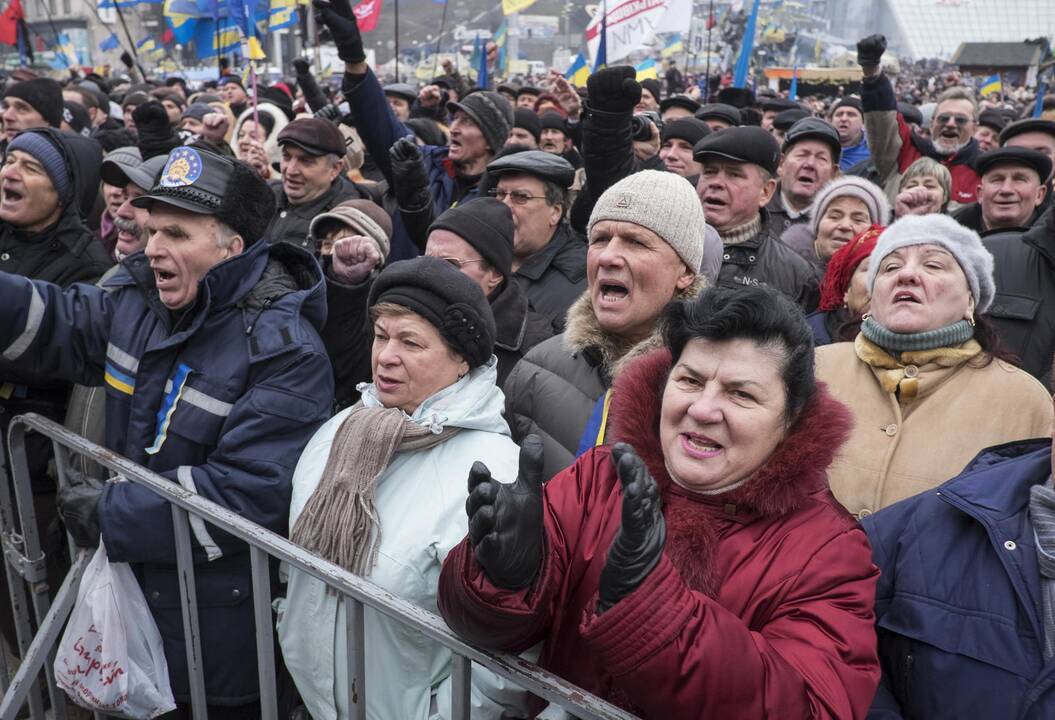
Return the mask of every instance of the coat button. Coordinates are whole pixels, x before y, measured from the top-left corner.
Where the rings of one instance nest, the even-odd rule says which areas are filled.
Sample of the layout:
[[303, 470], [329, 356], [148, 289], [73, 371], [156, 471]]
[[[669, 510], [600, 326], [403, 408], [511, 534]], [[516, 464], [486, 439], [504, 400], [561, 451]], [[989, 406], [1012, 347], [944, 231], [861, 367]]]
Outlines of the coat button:
[[150, 593], [150, 596], [152, 600], [158, 600], [160, 596], [160, 592], [155, 590]]
[[904, 373], [906, 377], [910, 378], [914, 378], [918, 377], [919, 371], [918, 367], [914, 365], [907, 365], [904, 369]]
[[240, 589], [236, 588], [235, 587], [232, 591], [232, 597], [238, 598], [241, 594]]
[[726, 260], [730, 260], [731, 256], [728, 252], [723, 255], [723, 259]]
[[872, 514], [871, 510], [867, 508], [861, 509], [858, 515], [859, 518], [864, 518]]
[[287, 211], [281, 211], [279, 215], [280, 217], [281, 218], [285, 218], [287, 215]]
[[898, 429], [897, 425], [892, 423], [885, 427], [884, 431], [888, 436], [892, 437], [897, 434]]
[[749, 255], [749, 260], [752, 264], [753, 263], [756, 261], [756, 256], [752, 255], [750, 257]]
[[1005, 549], [1011, 551], [1015, 550], [1017, 546], [1014, 541], [1009, 540], [1004, 543]]
[[5, 252], [1, 254], [0, 255], [0, 261], [8, 261], [10, 258], [10, 254], [6, 252]]

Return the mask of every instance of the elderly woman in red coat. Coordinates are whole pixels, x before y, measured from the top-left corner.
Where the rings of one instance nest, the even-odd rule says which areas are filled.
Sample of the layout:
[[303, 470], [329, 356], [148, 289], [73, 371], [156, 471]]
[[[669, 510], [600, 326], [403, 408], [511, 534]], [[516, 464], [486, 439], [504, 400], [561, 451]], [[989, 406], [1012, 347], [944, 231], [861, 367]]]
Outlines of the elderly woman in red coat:
[[850, 414], [814, 381], [812, 333], [797, 309], [779, 293], [765, 288], [715, 289], [667, 309], [665, 347], [626, 365], [616, 382], [608, 419], [617, 445], [594, 448], [542, 487], [541, 442], [528, 437], [522, 447], [520, 476], [513, 484], [498, 484], [480, 462], [470, 470], [469, 535], [445, 560], [440, 582], [439, 607], [454, 631], [482, 646], [518, 652], [544, 641], [541, 664], [586, 689], [647, 718], [864, 718], [879, 681], [873, 609], [877, 573], [864, 532], [830, 495], [825, 471], [846, 437]]

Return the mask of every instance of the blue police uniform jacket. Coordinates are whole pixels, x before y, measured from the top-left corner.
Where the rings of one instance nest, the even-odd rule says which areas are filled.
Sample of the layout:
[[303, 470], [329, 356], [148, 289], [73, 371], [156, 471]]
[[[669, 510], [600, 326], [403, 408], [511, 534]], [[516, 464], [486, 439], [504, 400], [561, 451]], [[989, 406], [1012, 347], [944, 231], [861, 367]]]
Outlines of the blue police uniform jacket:
[[958, 476], [936, 489], [899, 502], [861, 521], [873, 547], [874, 560], [881, 570], [876, 599], [877, 630], [883, 679], [869, 715], [870, 720], [910, 719], [1037, 720], [1055, 718], [1055, 661], [1044, 657], [1041, 587], [1034, 536], [1028, 512], [1031, 486], [1048, 481], [1051, 472], [1052, 442], [1046, 439], [1005, 444], [984, 451]]
[[[196, 302], [184, 313], [171, 313], [161, 304], [145, 254], [131, 255], [104, 289], [80, 283], [65, 291], [54, 285], [0, 272], [0, 344], [5, 358], [44, 374], [87, 385], [106, 385], [106, 446], [198, 494], [282, 535], [286, 531], [293, 470], [307, 441], [330, 415], [334, 390], [331, 366], [318, 332], [327, 316], [322, 272], [311, 254], [287, 244], [272, 246], [261, 240], [241, 254], [212, 267], [200, 281]], [[205, 685], [209, 703], [229, 705], [249, 703], [259, 696], [247, 545], [195, 518], [191, 524]], [[174, 695], [182, 702], [190, 697], [170, 505], [147, 489], [128, 482], [107, 484], [97, 506], [102, 536], [110, 561], [132, 563], [163, 639]]]

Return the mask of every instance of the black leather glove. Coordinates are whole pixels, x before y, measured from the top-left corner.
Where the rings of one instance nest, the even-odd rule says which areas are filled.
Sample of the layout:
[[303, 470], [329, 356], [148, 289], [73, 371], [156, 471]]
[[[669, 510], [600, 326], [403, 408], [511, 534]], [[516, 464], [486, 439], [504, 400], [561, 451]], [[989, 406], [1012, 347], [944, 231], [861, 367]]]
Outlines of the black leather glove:
[[121, 62], [130, 70], [134, 70], [135, 64], [132, 56], [127, 51], [123, 51], [120, 56]]
[[295, 71], [298, 76], [306, 75], [310, 74], [310, 65], [309, 61], [299, 56], [292, 61]]
[[331, 103], [324, 106], [314, 112], [314, 117], [327, 120], [338, 125], [340, 120], [344, 115], [339, 106]]
[[338, 51], [338, 58], [347, 63], [360, 63], [365, 62], [366, 58], [361, 34], [355, 17], [347, 0], [312, 0], [317, 20], [328, 28]]
[[66, 471], [66, 484], [58, 489], [56, 499], [58, 512], [68, 532], [79, 547], [91, 548], [99, 546], [100, 528], [98, 522], [97, 505], [105, 484], [68, 467]]
[[641, 99], [641, 85], [637, 82], [635, 69], [630, 66], [616, 66], [605, 68], [589, 77], [587, 83], [589, 106], [596, 110], [615, 113], [632, 111]]
[[887, 48], [887, 41], [884, 35], [880, 34], [873, 34], [858, 41], [857, 46], [857, 63], [863, 67], [879, 65], [883, 55]]
[[431, 200], [428, 189], [428, 180], [423, 163], [423, 157], [419, 147], [410, 137], [404, 137], [397, 140], [389, 150], [389, 154], [393, 176], [393, 192], [400, 208], [406, 210], [417, 210], [427, 205]]
[[600, 577], [597, 614], [602, 614], [637, 588], [652, 571], [660, 559], [666, 542], [666, 525], [662, 513], [658, 487], [643, 461], [629, 444], [619, 443], [613, 447], [611, 456], [622, 486], [622, 524], [609, 549], [607, 560]]
[[523, 441], [520, 454], [518, 477], [513, 484], [500, 483], [492, 479], [490, 472], [482, 462], [476, 461], [470, 469], [466, 509], [469, 520], [469, 538], [478, 561], [493, 584], [512, 591], [530, 587], [538, 573], [542, 555], [543, 516], [542, 497], [543, 473], [543, 447], [539, 436], [529, 435]]

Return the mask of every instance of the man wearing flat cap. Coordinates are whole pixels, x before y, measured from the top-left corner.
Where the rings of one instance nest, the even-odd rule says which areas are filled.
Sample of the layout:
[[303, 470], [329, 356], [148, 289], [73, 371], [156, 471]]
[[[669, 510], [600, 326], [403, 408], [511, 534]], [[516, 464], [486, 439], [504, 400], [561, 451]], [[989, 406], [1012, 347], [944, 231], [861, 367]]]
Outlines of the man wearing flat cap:
[[555, 111], [545, 111], [540, 117], [540, 134], [539, 149], [561, 157], [576, 169], [582, 167], [582, 158], [573, 146], [567, 120], [563, 115]]
[[974, 166], [980, 177], [976, 202], [958, 209], [952, 216], [961, 224], [973, 230], [984, 238], [995, 233], [1020, 233], [1031, 227], [1047, 209], [1045, 202], [1049, 188], [1046, 182], [1052, 171], [1052, 161], [1046, 156], [1036, 151], [1020, 147], [1003, 147], [983, 153], [976, 158]]
[[809, 312], [815, 309], [819, 297], [818, 278], [809, 263], [774, 235], [773, 224], [766, 206], [775, 192], [780, 149], [770, 133], [755, 125], [726, 129], [708, 136], [695, 145], [694, 156], [703, 166], [697, 189], [708, 223], [717, 230], [725, 249], [717, 284], [734, 288], [746, 285], [769, 285], [783, 292]]
[[726, 128], [739, 126], [743, 124], [742, 113], [737, 107], [723, 103], [710, 103], [702, 106], [696, 111], [694, 116], [708, 124], [712, 131], [716, 132]]
[[418, 146], [411, 137], [413, 133], [396, 117], [384, 96], [381, 84], [367, 63], [362, 35], [347, 0], [335, 0], [317, 9], [318, 15], [329, 30], [345, 67], [342, 91], [358, 121], [357, 127], [364, 145], [394, 193], [399, 212], [394, 214], [392, 259], [406, 258], [424, 247], [429, 225], [440, 214], [449, 208], [477, 196], [480, 179], [487, 165], [503, 147], [514, 125], [513, 108], [500, 93], [485, 90], [474, 92], [446, 106], [452, 117], [449, 147]]
[[395, 116], [401, 121], [409, 120], [414, 102], [417, 99], [418, 93], [413, 87], [406, 83], [392, 83], [394, 84], [385, 85], [383, 89], [384, 94]]
[[[246, 164], [190, 146], [172, 150], [155, 186], [133, 202], [149, 211], [147, 249], [123, 260], [123, 269], [101, 287], [80, 284], [65, 290], [54, 284], [0, 272], [0, 350], [6, 359], [43, 376], [106, 387], [106, 447], [181, 486], [281, 535], [286, 532], [293, 471], [304, 445], [331, 412], [333, 393], [332, 371], [318, 332], [325, 316], [324, 287], [317, 264], [309, 253], [289, 245], [260, 243], [274, 201], [260, 177]], [[190, 693], [170, 505], [135, 482], [98, 483], [71, 472], [57, 496], [58, 510], [74, 542], [85, 548], [103, 541], [110, 561], [131, 563], [161, 635], [174, 697], [186, 714]], [[205, 693], [211, 717], [259, 717], [255, 636], [248, 546], [231, 536], [191, 520]]]
[[369, 192], [344, 177], [346, 148], [344, 136], [335, 124], [325, 119], [310, 117], [295, 120], [282, 129], [277, 138], [281, 151], [280, 169], [281, 180], [271, 182], [276, 202], [275, 214], [267, 231], [268, 242], [290, 242], [317, 254], [319, 249], [311, 242], [309, 229], [312, 219], [348, 199], [370, 199]]
[[490, 178], [498, 181], [489, 193], [506, 204], [511, 211], [515, 230], [514, 237], [512, 270], [533, 308], [562, 327], [567, 310], [582, 293], [586, 285], [586, 239], [572, 230], [567, 221], [567, 214], [570, 207], [569, 190], [574, 179], [574, 168], [559, 156], [540, 151], [525, 151], [504, 156], [492, 161], [487, 168]]
[[820, 118], [807, 117], [798, 121], [787, 130], [781, 147], [782, 157], [778, 172], [779, 181], [775, 193], [767, 206], [775, 235], [780, 236], [791, 226], [807, 222], [809, 218], [807, 212], [817, 194], [839, 171], [841, 146], [840, 137], [835, 128]]

